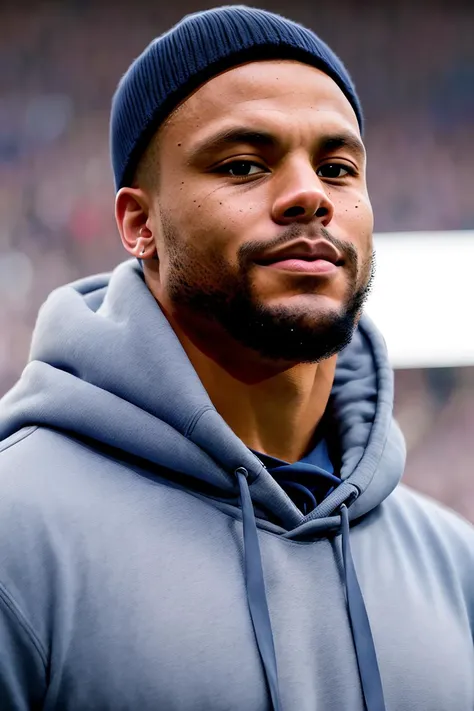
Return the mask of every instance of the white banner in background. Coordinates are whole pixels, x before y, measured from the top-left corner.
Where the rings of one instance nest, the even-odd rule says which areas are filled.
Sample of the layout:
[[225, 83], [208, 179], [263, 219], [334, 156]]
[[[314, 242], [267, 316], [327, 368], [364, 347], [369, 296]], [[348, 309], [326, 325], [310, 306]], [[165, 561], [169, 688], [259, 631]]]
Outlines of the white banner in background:
[[443, 232], [384, 233], [375, 236], [376, 262], [376, 274], [373, 289], [366, 306], [366, 311], [380, 329], [386, 340], [391, 362], [395, 368], [455, 366], [474, 366], [474, 231]]

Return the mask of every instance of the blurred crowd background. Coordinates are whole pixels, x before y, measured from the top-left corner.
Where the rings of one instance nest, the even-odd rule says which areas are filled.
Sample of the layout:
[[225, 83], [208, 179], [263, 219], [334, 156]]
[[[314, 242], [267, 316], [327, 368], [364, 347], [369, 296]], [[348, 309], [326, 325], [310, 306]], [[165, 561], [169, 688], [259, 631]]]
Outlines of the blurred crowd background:
[[[38, 307], [52, 288], [90, 273], [109, 270], [125, 257], [113, 219], [114, 192], [108, 152], [108, 124], [111, 98], [121, 75], [144, 46], [185, 14], [218, 4], [178, 0], [168, 3], [145, 0], [71, 0], [6, 3], [0, 7], [0, 329], [0, 396], [12, 385], [25, 365]], [[343, 59], [355, 80], [365, 112], [369, 186], [376, 216], [376, 232], [474, 229], [474, 1], [400, 0], [340, 0], [330, 3], [295, 0], [291, 3], [277, 1], [258, 5], [290, 16], [317, 31]], [[443, 501], [474, 521], [474, 368], [396, 371], [396, 414], [406, 435], [409, 453], [406, 481]], [[456, 303], [455, 295], [440, 275], [440, 285]]]

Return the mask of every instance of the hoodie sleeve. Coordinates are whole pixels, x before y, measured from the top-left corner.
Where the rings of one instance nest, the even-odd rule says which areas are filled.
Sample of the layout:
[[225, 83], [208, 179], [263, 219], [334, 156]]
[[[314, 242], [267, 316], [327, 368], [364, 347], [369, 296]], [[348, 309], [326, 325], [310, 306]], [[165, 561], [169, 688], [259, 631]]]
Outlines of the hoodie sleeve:
[[46, 690], [46, 654], [37, 636], [29, 623], [5, 587], [0, 582], [0, 707], [2, 711], [36, 711], [42, 708]]

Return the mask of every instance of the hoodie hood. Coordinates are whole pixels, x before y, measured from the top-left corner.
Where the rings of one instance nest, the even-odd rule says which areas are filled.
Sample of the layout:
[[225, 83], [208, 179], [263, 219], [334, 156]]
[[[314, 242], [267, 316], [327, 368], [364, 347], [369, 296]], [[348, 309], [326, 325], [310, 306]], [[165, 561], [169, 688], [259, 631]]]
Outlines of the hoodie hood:
[[241, 467], [247, 471], [253, 504], [269, 512], [284, 531], [334, 527], [333, 514], [345, 501], [350, 519], [360, 517], [381, 503], [397, 485], [404, 469], [405, 453], [403, 438], [392, 417], [393, 397], [393, 376], [382, 337], [364, 315], [349, 346], [338, 357], [337, 370], [329, 404], [341, 449], [341, 485], [305, 518], [254, 455], [231, 430], [214, 407], [171, 326], [146, 285], [141, 268], [135, 259], [119, 265], [112, 273], [85, 278], [54, 291], [41, 308], [32, 341], [29, 362], [16, 386], [0, 400], [0, 442], [26, 426], [45, 426], [96, 442], [161, 468], [183, 474], [195, 489], [232, 502], [238, 494], [234, 472]]

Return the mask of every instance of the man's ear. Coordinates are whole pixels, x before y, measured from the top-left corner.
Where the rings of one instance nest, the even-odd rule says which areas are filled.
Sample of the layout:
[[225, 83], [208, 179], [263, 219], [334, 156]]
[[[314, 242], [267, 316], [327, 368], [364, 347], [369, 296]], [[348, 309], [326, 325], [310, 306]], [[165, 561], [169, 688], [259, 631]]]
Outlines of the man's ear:
[[139, 259], [145, 259], [153, 257], [156, 252], [154, 237], [150, 224], [150, 208], [149, 199], [145, 191], [140, 188], [124, 187], [118, 191], [115, 201], [115, 218], [124, 248], [131, 255]]

